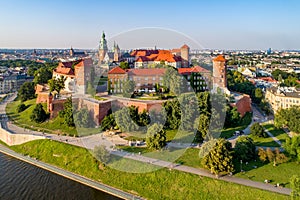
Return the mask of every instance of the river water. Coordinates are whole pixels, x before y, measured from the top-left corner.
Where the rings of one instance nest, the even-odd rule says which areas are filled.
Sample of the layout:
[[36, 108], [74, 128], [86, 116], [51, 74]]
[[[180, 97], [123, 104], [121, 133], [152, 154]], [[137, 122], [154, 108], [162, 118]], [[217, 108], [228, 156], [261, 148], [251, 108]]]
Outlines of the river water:
[[120, 198], [118, 198], [98, 190], [89, 187], [68, 179], [60, 176], [53, 173], [29, 164], [11, 157], [4, 154], [0, 153], [0, 200], [62, 200], [109, 200], [116, 200]]

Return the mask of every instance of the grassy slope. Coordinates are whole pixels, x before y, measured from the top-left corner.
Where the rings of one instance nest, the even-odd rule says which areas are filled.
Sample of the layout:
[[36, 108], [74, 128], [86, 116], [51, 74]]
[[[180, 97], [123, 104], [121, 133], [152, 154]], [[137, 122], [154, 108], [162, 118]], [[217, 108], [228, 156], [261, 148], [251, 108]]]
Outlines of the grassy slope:
[[[30, 116], [36, 104], [36, 99], [33, 99], [28, 101], [24, 102], [24, 104], [29, 107], [24, 111], [20, 113], [17, 113], [17, 106], [22, 102], [18, 101], [14, 101], [8, 104], [6, 108], [7, 113], [12, 120], [18, 125], [27, 128], [42, 131], [49, 132], [57, 134], [82, 135], [87, 135], [100, 132], [100, 129], [90, 128], [85, 129], [81, 128], [76, 129], [75, 127], [70, 127], [66, 125], [63, 123], [63, 119], [59, 117], [57, 117], [52, 120], [47, 121], [43, 123], [36, 123], [30, 120]], [[47, 110], [47, 105], [43, 104], [44, 109]]]
[[[256, 181], [260, 181], [262, 182], [266, 179], [271, 180], [275, 183], [281, 183], [286, 187], [290, 187], [289, 182], [290, 177], [295, 174], [300, 176], [300, 169], [299, 171], [300, 165], [296, 162], [292, 161], [287, 163], [281, 164], [275, 167], [271, 164], [266, 164], [259, 161], [251, 161], [247, 166], [244, 162], [242, 168], [246, 172], [240, 173], [240, 163], [239, 161], [235, 163], [236, 172], [235, 176]], [[204, 168], [201, 164], [201, 160], [199, 157], [199, 149], [189, 148], [184, 153], [181, 157], [176, 160], [177, 164], [178, 163], [196, 168]], [[124, 150], [137, 153], [139, 152], [146, 153], [150, 151], [145, 148], [131, 147], [125, 147]], [[257, 169], [253, 168], [253, 166], [257, 166]]]
[[[35, 157], [43, 161], [60, 167], [113, 186], [128, 191], [135, 192], [149, 199], [288, 199], [287, 196], [277, 194], [248, 187], [207, 178], [181, 172], [174, 170], [170, 171], [166, 169], [157, 170], [157, 171], [149, 173], [142, 173], [136, 174], [118, 171], [107, 167], [105, 170], [99, 170], [97, 163], [90, 153], [85, 149], [53, 141], [45, 140], [37, 140], [25, 144], [12, 147], [15, 151]], [[116, 165], [121, 165], [117, 162], [127, 162], [123, 159], [116, 161]], [[134, 162], [135, 166], [140, 163]]]

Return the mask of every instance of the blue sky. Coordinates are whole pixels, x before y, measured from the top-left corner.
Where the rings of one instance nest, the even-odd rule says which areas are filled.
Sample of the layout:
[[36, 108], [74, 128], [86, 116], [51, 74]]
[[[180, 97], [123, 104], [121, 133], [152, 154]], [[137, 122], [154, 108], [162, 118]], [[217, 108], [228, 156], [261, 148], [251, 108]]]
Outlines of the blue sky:
[[[190, 45], [195, 48], [201, 47], [219, 49], [266, 49], [270, 47], [274, 49], [300, 49], [300, 1], [295, 0], [285, 1], [277, 0], [227, 1], [188, 1], [160, 1], [156, 0], [148, 1], [121, 1], [116, 0], [112, 1], [60, 1], [56, 0], [44, 1], [31, 0], [26, 1], [16, 0], [0, 0], [0, 48], [69, 48], [72, 44], [73, 48], [96, 48], [102, 32], [104, 30], [108, 38], [133, 29], [145, 27], [156, 27], [174, 30], [185, 34], [197, 41], [198, 45]], [[119, 43], [126, 48], [135, 47], [139, 45], [134, 38], [130, 40], [119, 37]], [[174, 49], [178, 43], [191, 43], [187, 40], [174, 38]], [[162, 45], [162, 47], [171, 48], [173, 42], [169, 41], [168, 45]], [[165, 34], [161, 34], [162, 40], [167, 39]], [[150, 39], [152, 35], [146, 35], [144, 39]], [[138, 34], [133, 31], [126, 34]]]

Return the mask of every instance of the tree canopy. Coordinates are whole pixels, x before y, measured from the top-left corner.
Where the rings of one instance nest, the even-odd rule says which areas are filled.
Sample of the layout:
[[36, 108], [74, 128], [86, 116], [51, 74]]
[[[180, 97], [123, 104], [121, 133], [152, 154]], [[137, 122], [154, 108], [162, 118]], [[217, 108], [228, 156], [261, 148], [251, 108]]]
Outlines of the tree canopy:
[[50, 89], [51, 92], [56, 91], [59, 95], [60, 93], [60, 91], [65, 88], [65, 84], [66, 78], [63, 76], [58, 77], [60, 78], [53, 78], [48, 81], [48, 82]]
[[275, 115], [274, 124], [277, 128], [286, 127], [286, 126], [292, 131], [298, 133], [300, 133], [300, 122], [299, 124], [300, 118], [300, 108], [295, 106], [285, 109], [279, 109]]
[[52, 69], [50, 68], [46, 68], [42, 67], [44, 68], [39, 68], [34, 74], [34, 78], [33, 82], [36, 84], [41, 84], [48, 83], [48, 82], [52, 77]]
[[148, 128], [146, 136], [146, 143], [148, 148], [153, 149], [159, 150], [159, 149], [163, 148], [166, 144], [166, 134], [164, 128], [163, 130], [163, 125], [155, 123], [153, 125]]
[[133, 95], [135, 87], [135, 82], [132, 80], [126, 79], [128, 80], [124, 80], [123, 83], [122, 92], [123, 96], [129, 98]]
[[255, 158], [256, 154], [256, 148], [254, 142], [250, 137], [246, 136], [240, 136], [237, 140], [235, 147], [235, 156], [238, 160], [249, 161]]
[[77, 127], [88, 128], [93, 127], [94, 125], [94, 121], [90, 115], [90, 113], [88, 109], [86, 108], [81, 108], [81, 109], [75, 112], [74, 117], [74, 123], [75, 123]]
[[254, 136], [261, 137], [267, 138], [266, 137], [268, 136], [266, 132], [264, 130], [263, 126], [262, 126], [258, 123], [257, 122], [253, 124], [250, 128], [250, 134]]
[[35, 94], [35, 90], [34, 83], [32, 82], [25, 82], [20, 88], [18, 92], [18, 96], [22, 102], [32, 99], [33, 99], [37, 96]]
[[286, 141], [283, 146], [287, 153], [293, 158], [298, 159], [296, 160], [300, 161], [300, 136], [295, 136], [291, 138], [288, 137], [286, 140]]
[[36, 105], [30, 116], [30, 119], [35, 122], [37, 123], [41, 123], [45, 121], [48, 117], [48, 116], [44, 109], [43, 108], [42, 103], [41, 105], [40, 103]]
[[73, 126], [73, 127], [75, 126], [73, 114], [74, 107], [72, 101], [71, 97], [69, 98], [67, 98], [66, 102], [64, 104], [64, 109], [59, 112], [59, 116], [64, 119], [64, 124], [66, 124], [68, 126]]
[[203, 157], [202, 162], [205, 168], [209, 169], [213, 174], [219, 175], [220, 173], [225, 174], [227, 174], [234, 171], [233, 158], [233, 153], [231, 145], [232, 144], [224, 139], [218, 139], [215, 144], [211, 151], [205, 156]]

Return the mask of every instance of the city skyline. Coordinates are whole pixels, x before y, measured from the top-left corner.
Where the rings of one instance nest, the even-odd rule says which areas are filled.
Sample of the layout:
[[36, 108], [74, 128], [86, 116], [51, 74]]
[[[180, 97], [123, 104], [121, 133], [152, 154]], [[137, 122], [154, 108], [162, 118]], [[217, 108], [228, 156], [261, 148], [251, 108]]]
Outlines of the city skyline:
[[[270, 48], [280, 50], [299, 49], [300, 43], [299, 37], [300, 29], [296, 24], [300, 16], [297, 10], [300, 3], [292, 0], [288, 4], [283, 1], [252, 1], [242, 2], [236, 1], [192, 2], [176, 3], [176, 1], [168, 2], [153, 1], [149, 4], [132, 1], [128, 2], [116, 1], [112, 2], [84, 1], [70, 1], [60, 2], [56, 1], [46, 2], [34, 1], [26, 2], [16, 1], [1, 1], [0, 15], [2, 19], [0, 25], [4, 28], [0, 35], [0, 48], [71, 48], [95, 49], [98, 45], [103, 30], [106, 34], [110, 44], [115, 38], [122, 48], [127, 49], [139, 47], [152, 47], [157, 46], [163, 48], [176, 48], [179, 44], [188, 43], [194, 49], [204, 48], [209, 49], [266, 49]], [[150, 26], [161, 31], [160, 39], [153, 39], [153, 34], [149, 33], [146, 39], [151, 41], [141, 45], [141, 41], [136, 40], [136, 34], [145, 27], [148, 31]], [[121, 35], [125, 32], [133, 34], [131, 40]], [[166, 35], [165, 32], [174, 32], [174, 36]]]

